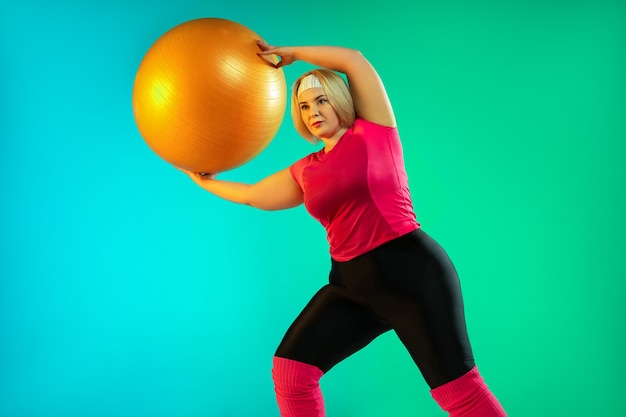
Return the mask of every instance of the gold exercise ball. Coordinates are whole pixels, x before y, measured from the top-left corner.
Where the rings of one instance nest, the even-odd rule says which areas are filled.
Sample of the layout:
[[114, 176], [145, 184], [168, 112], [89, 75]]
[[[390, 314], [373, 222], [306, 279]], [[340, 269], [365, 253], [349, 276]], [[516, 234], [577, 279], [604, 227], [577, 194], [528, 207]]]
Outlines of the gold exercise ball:
[[195, 172], [215, 173], [225, 171], [244, 164], [259, 154], [274, 137], [284, 117], [287, 91], [284, 73], [273, 66], [279, 59], [258, 56], [257, 34], [241, 24], [218, 18], [202, 18], [183, 23], [162, 35], [150, 48], [140, 64], [134, 83], [132, 102], [135, 120], [142, 137], [156, 154], [174, 166]]

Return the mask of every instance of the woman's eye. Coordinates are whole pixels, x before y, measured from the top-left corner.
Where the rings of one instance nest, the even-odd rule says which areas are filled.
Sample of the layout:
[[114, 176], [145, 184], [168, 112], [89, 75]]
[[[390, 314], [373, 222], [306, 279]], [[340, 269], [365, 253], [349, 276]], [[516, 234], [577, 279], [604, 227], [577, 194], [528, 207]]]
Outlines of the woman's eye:
[[324, 104], [328, 101], [325, 99], [321, 99], [317, 102], [320, 104]]
[[308, 106], [306, 105], [302, 105], [301, 104], [300, 109], [304, 111], [304, 110], [308, 109]]

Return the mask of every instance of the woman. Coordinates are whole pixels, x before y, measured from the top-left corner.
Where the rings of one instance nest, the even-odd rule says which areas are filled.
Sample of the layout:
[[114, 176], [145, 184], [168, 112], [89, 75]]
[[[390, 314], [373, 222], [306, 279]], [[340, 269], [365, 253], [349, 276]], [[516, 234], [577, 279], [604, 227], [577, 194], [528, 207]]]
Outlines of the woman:
[[[275, 354], [272, 373], [281, 416], [317, 417], [326, 415], [318, 380], [336, 364], [365, 346], [380, 334], [393, 329], [409, 352], [431, 389], [431, 394], [441, 407], [455, 417], [499, 417], [507, 415], [481, 378], [475, 365], [466, 329], [461, 293], [457, 274], [445, 251], [418, 226], [412, 206], [394, 112], [379, 75], [359, 51], [338, 47], [273, 47], [259, 40], [260, 55], [279, 55], [279, 68], [300, 60], [322, 68], [306, 73], [295, 82], [292, 97], [292, 115], [296, 129], [306, 139], [323, 142], [323, 148], [255, 184], [244, 184], [217, 180], [214, 175], [186, 172], [199, 186], [223, 199], [267, 210], [287, 209], [304, 203], [308, 211], [326, 227], [332, 264], [329, 281], [311, 300], [287, 331]], [[335, 71], [346, 74], [348, 86]]]

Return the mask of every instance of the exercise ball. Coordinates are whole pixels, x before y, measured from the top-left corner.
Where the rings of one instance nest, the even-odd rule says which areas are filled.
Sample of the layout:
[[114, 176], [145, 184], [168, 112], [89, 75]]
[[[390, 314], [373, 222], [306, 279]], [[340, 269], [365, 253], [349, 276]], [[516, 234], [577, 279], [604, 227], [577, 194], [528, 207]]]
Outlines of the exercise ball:
[[258, 56], [257, 33], [238, 23], [220, 18], [202, 18], [183, 23], [171, 29], [157, 39], [144, 56], [136, 73], [132, 96], [133, 113], [141, 136], [155, 153], [174, 166], [195, 172], [218, 173], [240, 166], [257, 156], [272, 141], [285, 115], [287, 88], [283, 71], [274, 67], [278, 57]]

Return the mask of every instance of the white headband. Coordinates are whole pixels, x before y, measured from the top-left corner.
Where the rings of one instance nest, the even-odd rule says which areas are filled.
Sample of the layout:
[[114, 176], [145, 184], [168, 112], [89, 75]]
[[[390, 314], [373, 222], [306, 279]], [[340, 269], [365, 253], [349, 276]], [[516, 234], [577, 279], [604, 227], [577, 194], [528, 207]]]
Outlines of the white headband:
[[301, 80], [301, 81], [298, 88], [297, 95], [298, 97], [306, 90], [313, 88], [324, 88], [319, 80], [314, 74], [310, 74]]

